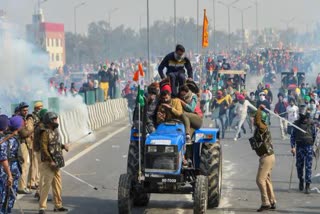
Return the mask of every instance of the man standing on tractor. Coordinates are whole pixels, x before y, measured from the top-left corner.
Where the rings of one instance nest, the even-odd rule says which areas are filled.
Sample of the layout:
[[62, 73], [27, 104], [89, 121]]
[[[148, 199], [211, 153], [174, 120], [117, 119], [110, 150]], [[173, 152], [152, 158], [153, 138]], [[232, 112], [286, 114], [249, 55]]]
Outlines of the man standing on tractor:
[[167, 69], [166, 76], [169, 77], [172, 90], [172, 95], [177, 98], [178, 92], [178, 86], [182, 86], [185, 82], [186, 78], [185, 70], [187, 70], [187, 74], [189, 79], [193, 79], [193, 72], [192, 67], [190, 61], [185, 55], [185, 49], [182, 45], [178, 44], [176, 47], [175, 52], [170, 53], [163, 59], [158, 68], [159, 76], [160, 74], [161, 79], [165, 79], [164, 70], [165, 67]]
[[226, 58], [223, 58], [222, 69], [225, 70], [231, 70], [231, 66], [230, 63], [228, 63]]

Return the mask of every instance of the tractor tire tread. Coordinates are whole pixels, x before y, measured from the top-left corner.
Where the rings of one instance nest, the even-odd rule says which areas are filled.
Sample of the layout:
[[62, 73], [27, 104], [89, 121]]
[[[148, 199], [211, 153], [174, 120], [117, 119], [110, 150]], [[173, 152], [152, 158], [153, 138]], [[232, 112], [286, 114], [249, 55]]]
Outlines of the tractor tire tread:
[[194, 189], [194, 214], [205, 214], [207, 210], [207, 206], [208, 194], [207, 189], [208, 191], [208, 180], [206, 176], [202, 175], [198, 175], [196, 179], [196, 181]]
[[220, 200], [220, 188], [219, 190], [220, 177], [219, 172], [220, 174], [220, 163], [221, 149], [220, 144], [216, 143], [216, 144], [202, 144], [201, 155], [200, 168], [201, 174], [207, 176], [208, 180], [208, 207], [210, 208], [214, 208], [219, 206]]
[[118, 208], [119, 214], [129, 214], [131, 213], [132, 205], [131, 191], [132, 187], [132, 176], [128, 174], [124, 174], [120, 175], [118, 190]]

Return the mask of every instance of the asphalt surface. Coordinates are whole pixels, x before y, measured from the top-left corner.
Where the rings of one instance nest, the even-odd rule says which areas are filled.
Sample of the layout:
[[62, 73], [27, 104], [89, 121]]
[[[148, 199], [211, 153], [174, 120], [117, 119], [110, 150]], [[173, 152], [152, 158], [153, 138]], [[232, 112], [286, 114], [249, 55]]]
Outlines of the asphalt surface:
[[[95, 143], [79, 143], [73, 146], [70, 154], [66, 154], [67, 165], [64, 170], [73, 175], [89, 183], [92, 187], [85, 184], [62, 171], [63, 187], [63, 202], [66, 207], [70, 209], [69, 214], [87, 214], [118, 213], [117, 208], [117, 187], [120, 174], [126, 172], [126, 167], [129, 132], [129, 127], [126, 120], [118, 121], [111, 126], [105, 128], [100, 130], [95, 133], [96, 138]], [[233, 141], [234, 135], [234, 131], [228, 131], [226, 135], [226, 139], [222, 140], [223, 150], [223, 181], [222, 200], [219, 208], [207, 211], [210, 213], [255, 213], [260, 204], [260, 195], [255, 180], [258, 164], [258, 158], [253, 150], [251, 150], [247, 140], [251, 135], [247, 128], [248, 133], [236, 142]], [[319, 204], [320, 194], [314, 193], [310, 195], [306, 195], [297, 191], [297, 184], [296, 172], [294, 172], [292, 190], [289, 191], [289, 179], [292, 161], [290, 150], [289, 140], [281, 140], [279, 132], [279, 123], [274, 119], [271, 126], [272, 135], [276, 153], [276, 165], [272, 177], [276, 194], [278, 207], [277, 211], [271, 211], [268, 213], [288, 213], [315, 214], [320, 212], [320, 206]], [[134, 213], [193, 213], [192, 209], [193, 203], [190, 195], [169, 195], [153, 194], [148, 207], [144, 208], [134, 209]], [[24, 213], [38, 213], [38, 203], [31, 195], [21, 198], [16, 205], [16, 209], [14, 213], [19, 213], [19, 206], [24, 209]], [[52, 213], [53, 207], [52, 202], [48, 202], [48, 213]], [[206, 122], [207, 126], [213, 126], [208, 119]], [[109, 140], [101, 141], [99, 140], [109, 136]], [[94, 191], [92, 186], [99, 189]]]

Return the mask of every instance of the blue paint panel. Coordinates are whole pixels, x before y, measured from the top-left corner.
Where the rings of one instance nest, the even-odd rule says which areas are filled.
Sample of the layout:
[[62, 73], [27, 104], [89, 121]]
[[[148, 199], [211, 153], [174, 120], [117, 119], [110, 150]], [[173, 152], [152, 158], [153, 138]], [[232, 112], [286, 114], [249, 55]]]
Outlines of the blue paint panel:
[[131, 132], [130, 141], [139, 141], [139, 137], [135, 137], [134, 134], [135, 133], [139, 133], [138, 129], [131, 129]]
[[[219, 138], [219, 129], [207, 128], [202, 128], [200, 129], [195, 131], [194, 137], [195, 141], [193, 142], [198, 143], [216, 143]], [[207, 135], [212, 135], [212, 139], [205, 139], [204, 136]], [[201, 137], [202, 136], [204, 137]]]

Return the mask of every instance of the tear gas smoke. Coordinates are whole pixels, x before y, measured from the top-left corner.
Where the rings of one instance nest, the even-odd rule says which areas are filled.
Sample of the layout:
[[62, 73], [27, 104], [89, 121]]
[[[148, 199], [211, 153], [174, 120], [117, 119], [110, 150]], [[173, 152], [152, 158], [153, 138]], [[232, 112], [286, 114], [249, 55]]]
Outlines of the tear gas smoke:
[[[5, 21], [0, 19], [0, 83], [1, 87], [0, 94], [0, 103], [1, 113], [9, 115], [12, 113], [11, 104], [17, 104], [23, 101], [28, 103], [31, 107], [34, 101], [42, 100], [46, 108], [48, 106], [47, 102], [49, 97], [57, 97], [57, 92], [53, 91], [49, 91], [49, 78], [54, 76], [55, 72], [49, 69], [49, 59], [47, 54], [25, 40], [23, 36], [18, 34], [17, 27]], [[66, 131], [71, 134], [69, 136], [71, 141], [85, 135], [90, 131], [88, 127], [88, 111], [80, 96], [76, 97], [69, 96], [60, 98], [60, 112], [63, 116], [64, 112], [75, 111], [79, 119], [77, 124], [70, 124], [70, 120], [65, 122]]]

